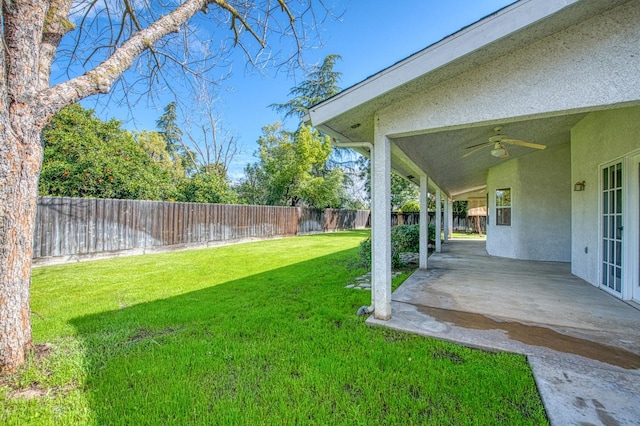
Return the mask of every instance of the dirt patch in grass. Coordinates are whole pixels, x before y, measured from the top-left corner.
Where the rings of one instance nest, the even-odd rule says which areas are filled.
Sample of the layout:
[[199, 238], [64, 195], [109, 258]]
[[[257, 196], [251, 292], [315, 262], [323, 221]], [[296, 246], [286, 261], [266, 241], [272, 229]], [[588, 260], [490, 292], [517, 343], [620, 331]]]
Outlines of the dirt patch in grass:
[[14, 400], [30, 400], [50, 396], [66, 395], [73, 389], [77, 387], [75, 379], [63, 386], [51, 386], [44, 383], [51, 374], [49, 367], [45, 366], [48, 360], [55, 352], [54, 346], [50, 343], [34, 344], [32, 355], [32, 361], [29, 361], [35, 364], [37, 370], [41, 371], [40, 379], [43, 381], [34, 380], [27, 384], [19, 384], [20, 379], [15, 375], [0, 378], [0, 387], [5, 389], [7, 399]]

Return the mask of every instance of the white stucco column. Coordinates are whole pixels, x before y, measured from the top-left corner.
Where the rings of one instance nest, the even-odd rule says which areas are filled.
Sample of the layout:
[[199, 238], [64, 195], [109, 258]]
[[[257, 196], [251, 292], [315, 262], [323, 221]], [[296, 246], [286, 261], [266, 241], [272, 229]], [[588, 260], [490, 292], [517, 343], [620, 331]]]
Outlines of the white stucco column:
[[390, 160], [390, 141], [386, 136], [376, 134], [373, 149], [372, 172], [372, 291], [372, 297], [374, 305], [374, 315], [375, 319], [387, 320], [391, 318], [391, 243], [390, 239], [391, 225], [390, 186], [391, 171]]
[[435, 236], [435, 251], [439, 253], [441, 252], [441, 240], [442, 218], [442, 193], [440, 189], [436, 189], [436, 210], [435, 231], [436, 229]]
[[444, 242], [448, 242], [449, 238], [450, 229], [449, 226], [450, 225], [449, 220], [449, 216], [451, 213], [451, 211], [448, 197], [445, 197], [444, 208]]
[[447, 232], [444, 237], [448, 240], [452, 238], [453, 226], [453, 200], [450, 198], [448, 198], [447, 201], [448, 212], [447, 217]]
[[428, 177], [426, 176], [420, 176], [419, 201], [420, 206], [419, 225], [419, 268], [425, 270], [426, 270], [428, 265]]

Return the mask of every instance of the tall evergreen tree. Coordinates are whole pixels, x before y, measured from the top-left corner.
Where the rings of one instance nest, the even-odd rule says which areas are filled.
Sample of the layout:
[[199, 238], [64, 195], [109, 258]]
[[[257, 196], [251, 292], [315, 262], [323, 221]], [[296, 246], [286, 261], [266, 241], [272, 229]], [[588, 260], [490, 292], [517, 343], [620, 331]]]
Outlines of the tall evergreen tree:
[[302, 119], [308, 112], [309, 108], [339, 93], [340, 89], [338, 83], [341, 77], [342, 73], [333, 70], [336, 63], [341, 57], [336, 54], [331, 54], [326, 57], [321, 65], [314, 68], [300, 85], [295, 87], [290, 90], [289, 95], [294, 97], [290, 100], [281, 104], [272, 104], [271, 107], [279, 113], [284, 113], [284, 118], [296, 117]]
[[163, 137], [167, 145], [166, 150], [172, 154], [178, 154], [182, 149], [182, 135], [183, 133], [177, 122], [177, 101], [172, 101], [164, 107], [164, 112], [156, 122], [159, 132]]

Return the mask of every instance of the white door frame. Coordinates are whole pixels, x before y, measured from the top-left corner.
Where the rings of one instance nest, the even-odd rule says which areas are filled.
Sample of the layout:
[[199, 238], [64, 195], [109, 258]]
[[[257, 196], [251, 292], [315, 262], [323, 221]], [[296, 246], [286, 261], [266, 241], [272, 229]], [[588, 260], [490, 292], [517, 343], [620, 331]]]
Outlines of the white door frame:
[[626, 300], [634, 300], [640, 302], [640, 152], [636, 151], [625, 158], [625, 162], [624, 166], [627, 172], [624, 178], [627, 189], [625, 192], [626, 200], [625, 204], [626, 214], [624, 225], [624, 253], [623, 261], [626, 266], [623, 277], [624, 277], [622, 297]]
[[[599, 255], [598, 278], [599, 287], [618, 298], [640, 302], [640, 150], [637, 150], [622, 157], [600, 165], [599, 170]], [[611, 289], [603, 283], [603, 261], [602, 196], [603, 192], [602, 183], [602, 169], [617, 163], [622, 163], [623, 202], [622, 207], [623, 222], [622, 247], [622, 259], [621, 292], [619, 293]]]
[[[598, 282], [601, 289], [619, 298], [624, 298], [625, 282], [625, 274], [624, 243], [625, 239], [624, 228], [627, 210], [625, 203], [627, 186], [627, 181], [625, 177], [626, 165], [624, 159], [619, 158], [600, 165], [599, 170], [599, 224], [599, 255]], [[603, 177], [604, 170], [619, 165], [621, 169], [621, 176], [619, 181], [615, 179], [615, 187], [620, 187], [621, 191], [620, 195], [621, 201], [619, 212], [611, 211], [618, 206], [616, 195], [617, 191], [608, 192], [607, 202], [603, 203], [604, 192]], [[622, 231], [620, 240], [620, 251], [616, 250], [617, 244], [611, 239], [617, 240], [618, 228], [612, 222], [618, 213], [622, 216]], [[618, 174], [607, 171], [608, 190], [614, 183], [614, 177]], [[619, 280], [620, 291], [611, 287], [618, 287], [617, 276], [619, 268], [620, 276]], [[604, 215], [616, 213], [609, 217], [604, 227]], [[613, 275], [606, 269], [612, 267], [616, 270]], [[606, 205], [607, 213], [605, 213], [603, 205]], [[616, 265], [619, 256], [620, 266]], [[616, 237], [612, 237], [611, 233], [615, 233]], [[608, 284], [604, 281], [607, 276]], [[606, 259], [607, 265], [603, 265]]]

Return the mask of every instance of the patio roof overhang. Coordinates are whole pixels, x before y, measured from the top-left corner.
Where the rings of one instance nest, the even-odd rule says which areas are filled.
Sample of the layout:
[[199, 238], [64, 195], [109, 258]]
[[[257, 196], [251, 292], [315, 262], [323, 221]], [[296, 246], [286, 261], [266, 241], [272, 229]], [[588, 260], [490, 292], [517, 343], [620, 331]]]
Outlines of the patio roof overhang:
[[[535, 42], [627, 2], [627, 0], [520, 0], [403, 60], [310, 109], [309, 116], [313, 125], [343, 144], [358, 142], [374, 142], [375, 125], [374, 120], [381, 111], [388, 110], [417, 93], [427, 93], [430, 88], [452, 81], [461, 75], [488, 64], [500, 64], [501, 59]], [[486, 141], [493, 133], [493, 128], [500, 125], [511, 138], [541, 143], [549, 147], [569, 142], [571, 128], [589, 112], [589, 108], [578, 108], [557, 113], [545, 113], [541, 111], [528, 115], [486, 117], [481, 120], [450, 122], [431, 128], [427, 125], [422, 128], [398, 128], [386, 135], [392, 140], [391, 165], [394, 170], [416, 183], [416, 176], [427, 173], [432, 187], [432, 181], [452, 199], [466, 199], [484, 195], [487, 171], [502, 160], [488, 155], [476, 155], [462, 158], [464, 147]], [[510, 159], [531, 153], [531, 149], [513, 146], [509, 148]], [[612, 103], [608, 107], [620, 106]]]

